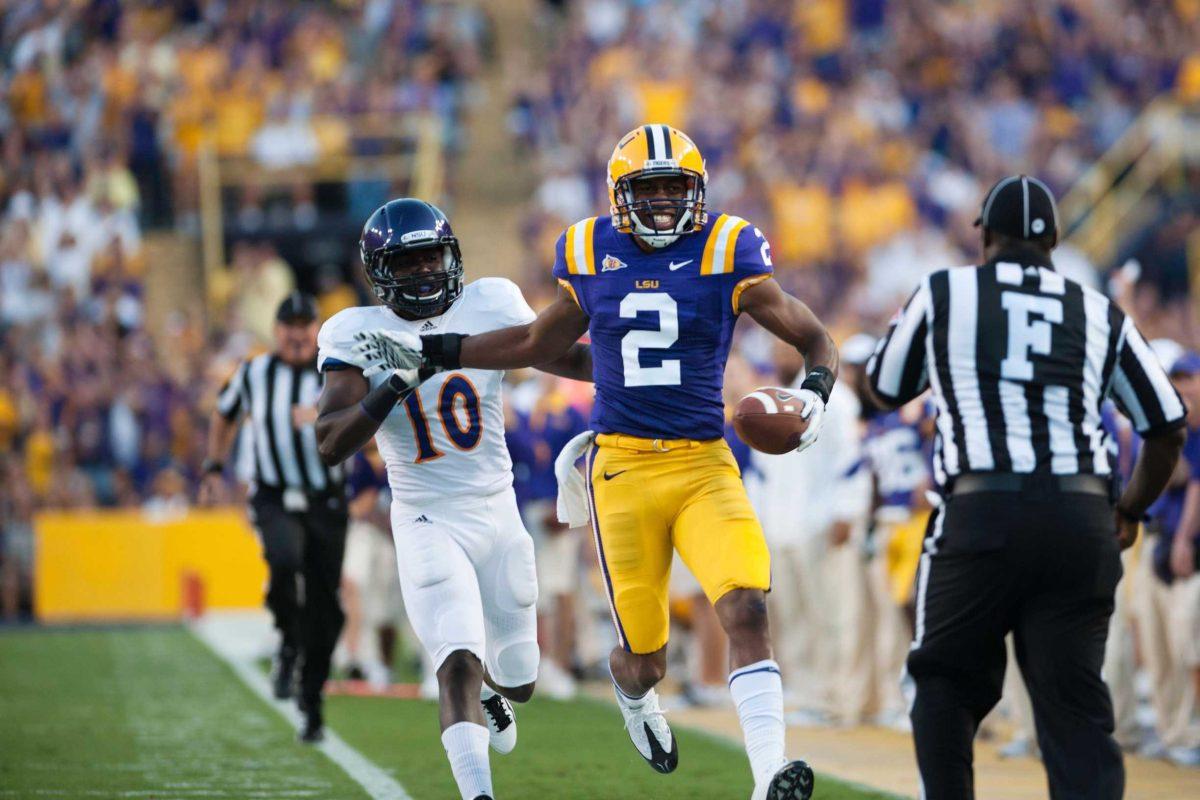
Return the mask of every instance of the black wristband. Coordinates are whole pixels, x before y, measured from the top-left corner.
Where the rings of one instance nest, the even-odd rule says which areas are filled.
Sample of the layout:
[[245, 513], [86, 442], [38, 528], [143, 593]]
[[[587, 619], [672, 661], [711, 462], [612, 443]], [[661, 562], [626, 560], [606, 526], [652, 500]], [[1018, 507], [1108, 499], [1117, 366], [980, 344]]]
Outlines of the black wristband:
[[801, 384], [801, 388], [812, 391], [821, 397], [822, 401], [827, 404], [835, 382], [835, 377], [829, 369], [821, 365], [812, 369]]
[[422, 353], [425, 365], [436, 368], [453, 370], [461, 368], [461, 352], [462, 342], [467, 336], [463, 334], [448, 333], [450, 334], [429, 335], [420, 337], [422, 344]]
[[361, 409], [374, 421], [381, 423], [385, 420], [398, 401], [412, 389], [394, 372], [386, 381], [368, 393], [360, 403]]
[[207, 458], [202, 462], [201, 469], [202, 475], [207, 475], [213, 473], [222, 473], [224, 469], [224, 462], [216, 459]]

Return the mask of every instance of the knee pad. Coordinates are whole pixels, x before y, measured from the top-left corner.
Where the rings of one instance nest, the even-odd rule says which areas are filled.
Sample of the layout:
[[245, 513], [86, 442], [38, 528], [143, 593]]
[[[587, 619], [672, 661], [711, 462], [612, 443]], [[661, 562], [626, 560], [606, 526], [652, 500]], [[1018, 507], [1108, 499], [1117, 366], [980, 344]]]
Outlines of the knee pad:
[[498, 601], [504, 611], [515, 612], [534, 606], [538, 598], [538, 589], [535, 556], [532, 541], [529, 536], [523, 535], [513, 539], [508, 543], [500, 557], [499, 573], [503, 583], [507, 588], [508, 592], [501, 592]]
[[540, 650], [536, 641], [520, 641], [498, 648], [495, 654], [494, 663], [489, 670], [493, 679], [501, 685], [511, 687], [522, 686], [536, 681], [540, 656]]

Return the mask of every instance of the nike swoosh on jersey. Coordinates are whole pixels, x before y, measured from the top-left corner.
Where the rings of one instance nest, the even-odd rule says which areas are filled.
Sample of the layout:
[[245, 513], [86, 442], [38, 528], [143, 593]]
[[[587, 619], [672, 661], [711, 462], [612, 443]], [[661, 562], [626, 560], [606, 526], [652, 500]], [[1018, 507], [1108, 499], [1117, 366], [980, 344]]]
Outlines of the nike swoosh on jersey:
[[677, 263], [672, 260], [669, 264], [669, 268], [671, 271], [675, 271], [691, 263], [695, 259], [690, 259]]
[[611, 480], [627, 471], [628, 470], [623, 470], [613, 473], [609, 473], [606, 471], [603, 476], [606, 481]]

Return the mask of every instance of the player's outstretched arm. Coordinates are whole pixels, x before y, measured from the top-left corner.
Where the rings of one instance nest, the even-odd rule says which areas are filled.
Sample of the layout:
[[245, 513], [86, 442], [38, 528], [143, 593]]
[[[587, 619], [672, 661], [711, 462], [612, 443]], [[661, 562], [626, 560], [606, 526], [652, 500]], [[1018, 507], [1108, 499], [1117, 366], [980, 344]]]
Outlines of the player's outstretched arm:
[[575, 343], [564, 356], [545, 364], [540, 364], [536, 368], [541, 371], [562, 377], [583, 382], [594, 382], [592, 357], [590, 345], [579, 343]]
[[806, 369], [810, 375], [821, 368], [829, 373], [831, 386], [838, 373], [839, 359], [837, 348], [824, 326], [807, 305], [789, 294], [773, 279], [767, 279], [748, 288], [740, 296], [739, 309], [748, 314], [776, 337], [793, 346], [804, 356]]
[[325, 464], [330, 466], [342, 463], [371, 439], [396, 404], [419, 384], [419, 380], [407, 380], [397, 371], [375, 389], [371, 389], [361, 370], [355, 367], [327, 371], [325, 384], [319, 400], [317, 421], [315, 426], [320, 457]]
[[[423, 357], [427, 366], [443, 369], [468, 368], [502, 370], [548, 365], [563, 357], [588, 329], [588, 317], [569, 295], [560, 290], [559, 297], [530, 323], [468, 336], [448, 334], [421, 337]], [[576, 377], [579, 371], [577, 366], [569, 377]]]

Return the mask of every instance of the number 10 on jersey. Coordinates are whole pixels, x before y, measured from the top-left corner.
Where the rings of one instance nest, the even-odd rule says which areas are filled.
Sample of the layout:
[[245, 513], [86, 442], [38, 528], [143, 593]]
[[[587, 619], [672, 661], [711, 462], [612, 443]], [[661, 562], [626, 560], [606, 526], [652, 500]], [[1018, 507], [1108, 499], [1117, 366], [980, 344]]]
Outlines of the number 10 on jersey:
[[[483, 429], [479, 395], [471, 381], [464, 375], [455, 373], [446, 378], [441, 389], [436, 409], [443, 429], [450, 442], [459, 450], [468, 451], [476, 447], [482, 438]], [[417, 451], [416, 464], [439, 458], [444, 455], [435, 445], [430, 427], [418, 391], [413, 391], [405, 397], [404, 405], [412, 426]]]

